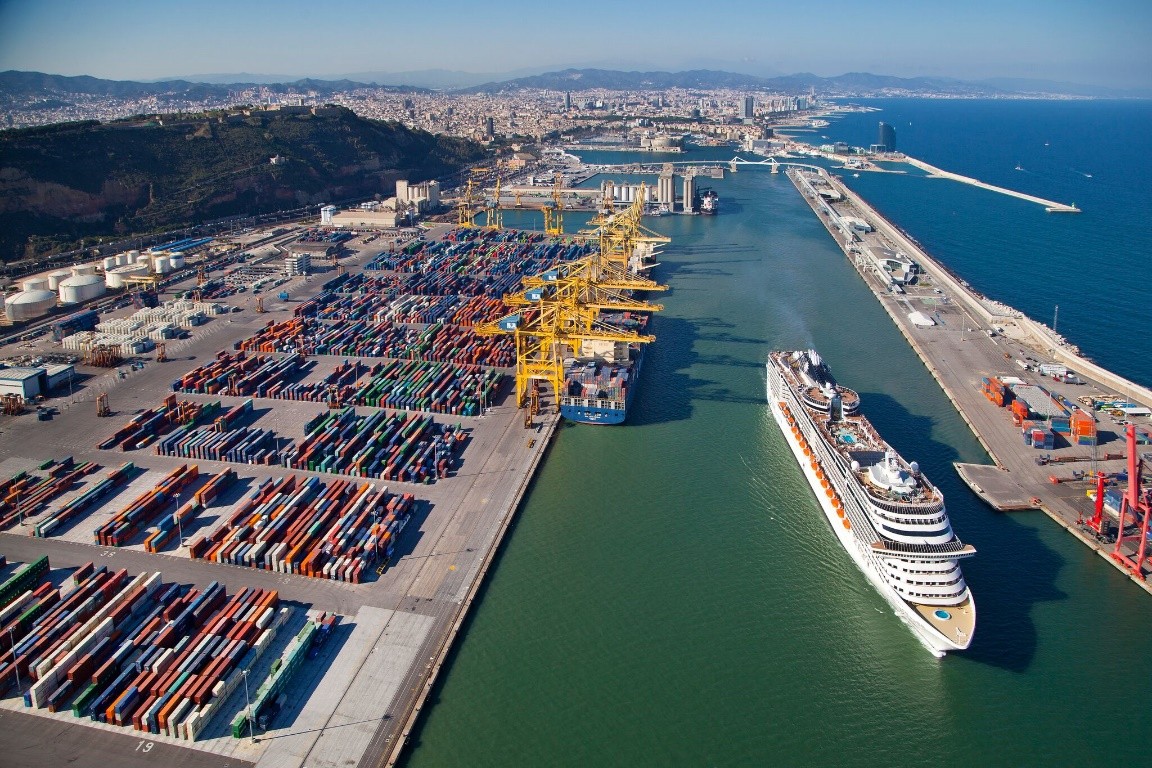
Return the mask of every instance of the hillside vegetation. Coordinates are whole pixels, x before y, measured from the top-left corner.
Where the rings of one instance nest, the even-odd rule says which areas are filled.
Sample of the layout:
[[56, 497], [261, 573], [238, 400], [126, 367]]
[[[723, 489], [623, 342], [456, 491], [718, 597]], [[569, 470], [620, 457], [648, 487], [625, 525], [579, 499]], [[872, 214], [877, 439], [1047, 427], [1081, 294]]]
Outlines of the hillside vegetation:
[[[422, 180], [446, 175], [481, 157], [484, 151], [472, 142], [410, 130], [399, 124], [362, 119], [343, 107], [319, 109], [320, 114], [273, 111], [234, 112], [192, 116], [163, 115], [108, 123], [84, 122], [0, 132], [0, 258], [9, 261], [58, 250], [83, 237], [126, 235], [184, 226], [236, 214], [253, 214], [331, 201], [393, 194], [395, 179]], [[269, 162], [277, 154], [284, 159], [279, 165]]]

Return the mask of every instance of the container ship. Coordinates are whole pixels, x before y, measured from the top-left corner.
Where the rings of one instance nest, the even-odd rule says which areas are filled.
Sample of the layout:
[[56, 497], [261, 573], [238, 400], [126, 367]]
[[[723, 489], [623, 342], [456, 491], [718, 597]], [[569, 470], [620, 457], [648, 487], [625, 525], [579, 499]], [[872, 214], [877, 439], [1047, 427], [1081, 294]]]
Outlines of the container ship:
[[773, 351], [767, 365], [767, 398], [774, 416], [812, 488], [835, 535], [863, 573], [919, 639], [937, 657], [969, 647], [975, 628], [976, 613], [974, 601], [957, 561], [975, 554], [975, 549], [956, 538], [945, 509], [943, 494], [927, 480], [915, 462], [905, 462], [859, 412], [860, 398], [856, 392], [838, 385], [826, 364], [815, 351]]
[[[575, 422], [602, 425], [616, 425], [624, 422], [636, 389], [636, 384], [643, 358], [643, 345], [618, 342], [584, 342], [579, 355], [565, 360], [565, 389], [560, 398], [560, 410], [563, 417]], [[642, 333], [647, 324], [648, 315], [625, 312], [601, 315], [599, 319], [604, 324]]]

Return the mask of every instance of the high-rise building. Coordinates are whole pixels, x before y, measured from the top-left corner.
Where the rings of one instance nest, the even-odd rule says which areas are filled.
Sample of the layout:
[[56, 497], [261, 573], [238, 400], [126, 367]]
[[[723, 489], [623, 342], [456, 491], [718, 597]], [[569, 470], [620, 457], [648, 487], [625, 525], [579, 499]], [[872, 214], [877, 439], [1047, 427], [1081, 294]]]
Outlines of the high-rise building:
[[571, 110], [572, 106], [571, 92], [566, 92], [565, 94], [564, 107], [566, 111]]
[[752, 119], [754, 116], [754, 105], [755, 107], [754, 97], [750, 96], [744, 97], [743, 116], [744, 119]]
[[485, 135], [490, 138], [494, 137], [494, 118], [490, 116], [486, 118], [485, 125]]
[[896, 151], [896, 134], [894, 128], [890, 125], [884, 122], [879, 122], [878, 145], [883, 148], [883, 151], [890, 152]]

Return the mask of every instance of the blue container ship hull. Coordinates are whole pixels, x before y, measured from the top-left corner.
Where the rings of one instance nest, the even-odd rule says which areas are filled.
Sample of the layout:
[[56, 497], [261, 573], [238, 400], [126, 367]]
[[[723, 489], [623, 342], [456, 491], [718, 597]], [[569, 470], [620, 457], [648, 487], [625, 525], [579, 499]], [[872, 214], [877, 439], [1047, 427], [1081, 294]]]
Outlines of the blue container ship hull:
[[641, 367], [643, 352], [641, 347], [635, 358], [624, 368], [628, 371], [628, 380], [623, 399], [613, 398], [596, 398], [565, 395], [560, 398], [560, 413], [564, 418], [577, 423], [600, 425], [618, 425], [626, 421], [628, 410], [636, 392], [636, 381]]

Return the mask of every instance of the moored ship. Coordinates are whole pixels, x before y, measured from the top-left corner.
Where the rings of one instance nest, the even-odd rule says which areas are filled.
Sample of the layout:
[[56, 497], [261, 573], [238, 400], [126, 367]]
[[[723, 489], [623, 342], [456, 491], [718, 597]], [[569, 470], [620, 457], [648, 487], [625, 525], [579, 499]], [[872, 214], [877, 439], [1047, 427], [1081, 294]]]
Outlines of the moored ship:
[[713, 189], [706, 189], [701, 191], [701, 198], [699, 210], [702, 215], [715, 215], [718, 211], [718, 195]]
[[905, 462], [859, 412], [860, 395], [837, 384], [826, 364], [814, 350], [773, 352], [767, 365], [767, 397], [774, 416], [815, 494], [835, 535], [863, 573], [919, 639], [936, 656], [968, 647], [975, 629], [976, 607], [957, 562], [976, 553], [972, 546], [961, 543], [952, 530], [941, 491], [930, 483], [915, 462]]
[[[636, 383], [643, 359], [643, 345], [620, 342], [584, 344], [578, 356], [565, 361], [565, 389], [560, 398], [560, 415], [574, 422], [603, 425], [614, 425], [624, 423], [636, 389]], [[647, 324], [647, 315], [632, 313], [619, 313], [600, 317], [604, 323], [627, 329], [642, 332]]]

